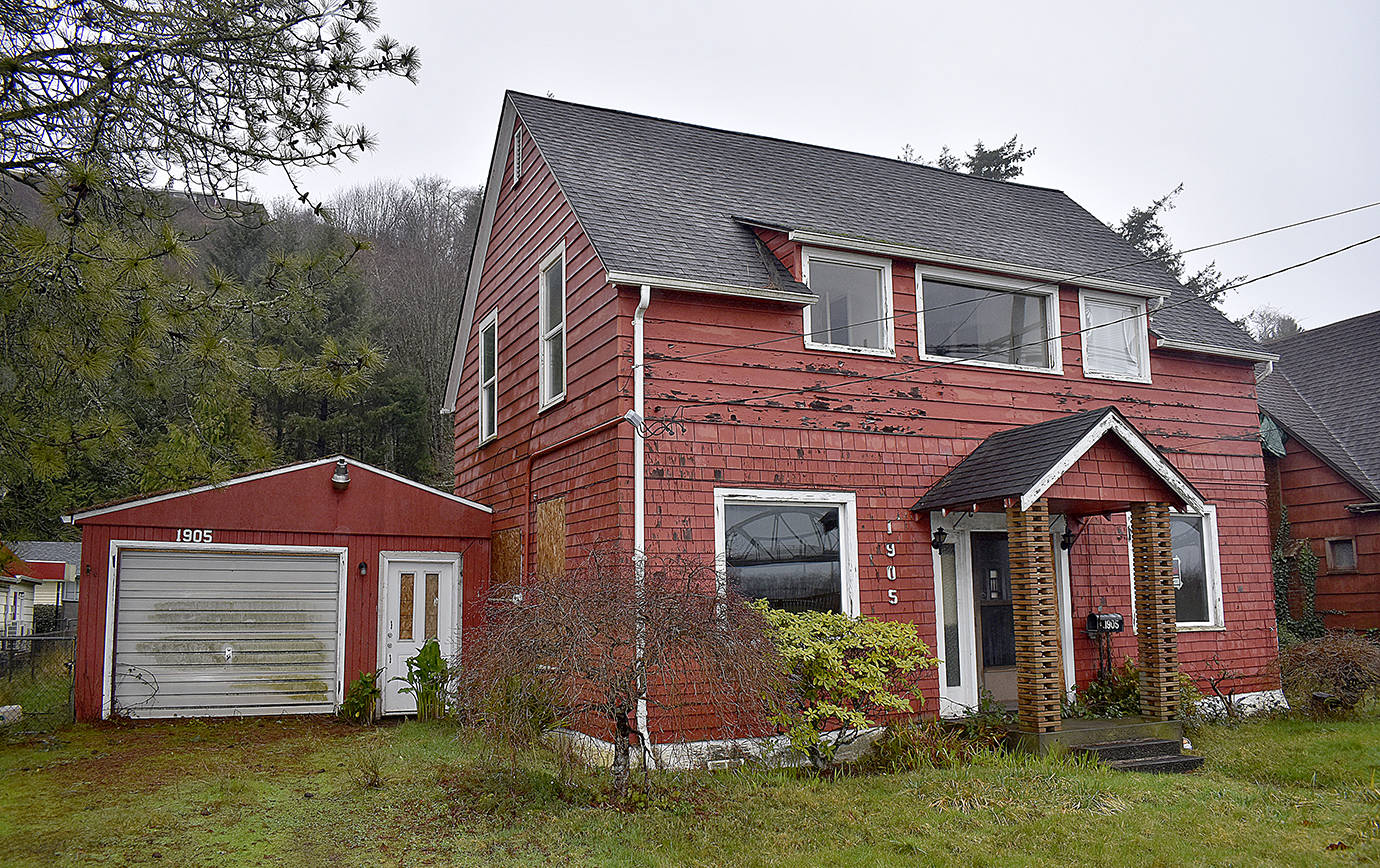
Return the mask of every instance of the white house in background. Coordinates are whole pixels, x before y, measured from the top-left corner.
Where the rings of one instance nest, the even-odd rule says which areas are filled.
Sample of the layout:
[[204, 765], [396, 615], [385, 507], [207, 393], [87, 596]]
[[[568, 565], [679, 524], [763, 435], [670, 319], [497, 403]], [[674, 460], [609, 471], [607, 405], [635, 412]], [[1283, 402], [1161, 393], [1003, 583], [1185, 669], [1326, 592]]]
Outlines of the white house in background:
[[38, 582], [23, 575], [12, 575], [6, 570], [0, 570], [0, 636], [19, 636], [31, 634], [33, 630], [33, 609], [35, 592]]
[[[74, 608], [79, 598], [79, 564], [81, 552], [81, 542], [43, 541], [14, 542], [11, 547], [15, 555], [30, 565], [31, 569], [25, 575], [37, 581], [33, 605]], [[63, 618], [75, 618], [75, 611], [64, 613]]]

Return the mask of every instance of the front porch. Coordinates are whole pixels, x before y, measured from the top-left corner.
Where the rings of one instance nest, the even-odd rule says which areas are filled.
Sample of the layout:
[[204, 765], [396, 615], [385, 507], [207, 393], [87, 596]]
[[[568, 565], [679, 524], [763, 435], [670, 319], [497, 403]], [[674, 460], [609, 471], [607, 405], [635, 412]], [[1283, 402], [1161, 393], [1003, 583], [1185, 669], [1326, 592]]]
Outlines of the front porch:
[[[1141, 739], [1179, 740], [1183, 733], [1178, 718], [1179, 681], [1173, 552], [1170, 531], [1170, 509], [1201, 512], [1205, 506], [1199, 493], [1118, 411], [1109, 407], [993, 435], [944, 476], [912, 508], [930, 514], [935, 554], [942, 713], [959, 713], [992, 700], [991, 686], [1014, 682], [1014, 698], [1016, 717], [1012, 742], [1032, 750]], [[1063, 719], [1063, 704], [1073, 680], [1073, 629], [1089, 612], [1071, 610], [1067, 550], [1077, 543], [1077, 529], [1092, 518], [1127, 512], [1138, 670], [1140, 718], [1088, 721]], [[1113, 580], [1115, 575], [1079, 577], [1094, 582]]]

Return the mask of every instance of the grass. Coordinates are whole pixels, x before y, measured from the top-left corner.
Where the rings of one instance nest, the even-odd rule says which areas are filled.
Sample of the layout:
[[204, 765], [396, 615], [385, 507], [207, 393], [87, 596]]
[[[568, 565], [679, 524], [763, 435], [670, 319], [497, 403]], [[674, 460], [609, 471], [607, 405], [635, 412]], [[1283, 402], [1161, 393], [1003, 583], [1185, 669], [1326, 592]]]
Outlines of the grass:
[[1193, 741], [1208, 758], [1204, 772], [1186, 776], [1144, 776], [1113, 772], [1065, 757], [1037, 758], [985, 753], [966, 767], [825, 780], [783, 771], [741, 771], [663, 776], [639, 811], [606, 808], [595, 776], [579, 774], [569, 781], [542, 757], [529, 758], [513, 776], [469, 737], [446, 724], [408, 724], [362, 729], [315, 718], [74, 726], [0, 749], [0, 865], [30, 865], [783, 865], [1346, 865], [1380, 861], [1380, 722], [1272, 720], [1198, 731]]

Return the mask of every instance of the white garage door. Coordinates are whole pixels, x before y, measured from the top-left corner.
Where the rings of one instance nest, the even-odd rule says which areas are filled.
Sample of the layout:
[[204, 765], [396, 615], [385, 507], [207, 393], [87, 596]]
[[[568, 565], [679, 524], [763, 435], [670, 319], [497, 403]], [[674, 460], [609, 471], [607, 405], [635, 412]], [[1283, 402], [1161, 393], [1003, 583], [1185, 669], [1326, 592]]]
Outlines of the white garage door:
[[242, 551], [188, 551], [127, 549], [119, 554], [112, 689], [113, 711], [135, 717], [203, 716], [330, 712], [337, 702], [340, 558], [337, 554]]

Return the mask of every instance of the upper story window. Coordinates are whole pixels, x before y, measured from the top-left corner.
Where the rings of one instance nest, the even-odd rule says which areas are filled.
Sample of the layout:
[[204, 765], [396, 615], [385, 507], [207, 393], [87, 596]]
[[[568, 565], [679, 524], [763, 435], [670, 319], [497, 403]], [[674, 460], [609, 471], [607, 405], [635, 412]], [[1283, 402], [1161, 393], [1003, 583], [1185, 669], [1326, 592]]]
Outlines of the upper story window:
[[1146, 304], [1145, 300], [1109, 293], [1081, 289], [1080, 300], [1084, 375], [1089, 377], [1137, 382], [1150, 382], [1150, 375]]
[[565, 281], [565, 249], [563, 241], [542, 261], [540, 268], [540, 363], [540, 408], [544, 409], [562, 400], [566, 392], [566, 304]]
[[804, 254], [804, 277], [807, 284], [820, 300], [806, 307], [804, 313], [806, 348], [894, 356], [894, 330], [892, 313], [890, 260], [848, 253], [805, 249]]
[[520, 128], [515, 130], [513, 135], [512, 150], [512, 157], [513, 163], [512, 176], [514, 185], [519, 183], [522, 177], [523, 169], [523, 142]]
[[961, 360], [971, 364], [1050, 372], [1060, 372], [1057, 287], [1033, 287], [1027, 282], [948, 270], [917, 267], [917, 304], [920, 314], [918, 324], [924, 357]]
[[479, 388], [478, 401], [479, 427], [479, 440], [481, 445], [495, 437], [497, 432], [497, 308], [486, 317], [480, 328]]

